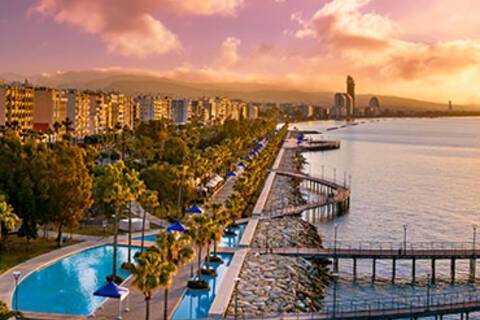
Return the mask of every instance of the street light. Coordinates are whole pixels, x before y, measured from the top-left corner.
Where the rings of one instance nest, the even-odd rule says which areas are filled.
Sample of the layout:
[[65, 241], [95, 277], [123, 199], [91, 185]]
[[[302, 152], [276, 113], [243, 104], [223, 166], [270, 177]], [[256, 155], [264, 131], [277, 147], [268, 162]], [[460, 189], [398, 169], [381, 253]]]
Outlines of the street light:
[[407, 248], [407, 230], [408, 226], [409, 225], [405, 224], [403, 226], [403, 240], [404, 254], [406, 254]]
[[473, 225], [473, 237], [472, 241], [473, 239], [472, 244], [473, 249], [475, 252], [476, 244], [476, 236], [477, 226], [475, 225]]
[[19, 279], [21, 276], [21, 272], [19, 271], [14, 271], [13, 274], [13, 276], [15, 280], [15, 310], [17, 311], [19, 310], [18, 303], [18, 283]]
[[338, 226], [339, 226], [336, 222], [334, 225], [334, 254], [336, 254], [337, 248], [337, 240]]
[[238, 285], [240, 281], [240, 277], [239, 279], [238, 277], [234, 279], [235, 289], [235, 305], [234, 316], [235, 320], [238, 319]]
[[333, 309], [333, 319], [336, 319], [336, 313], [337, 295], [337, 276], [335, 275], [333, 275]]
[[430, 294], [431, 284], [431, 276], [432, 275], [428, 274], [427, 287], [427, 303], [426, 310], [429, 311], [430, 309], [430, 300], [431, 292]]

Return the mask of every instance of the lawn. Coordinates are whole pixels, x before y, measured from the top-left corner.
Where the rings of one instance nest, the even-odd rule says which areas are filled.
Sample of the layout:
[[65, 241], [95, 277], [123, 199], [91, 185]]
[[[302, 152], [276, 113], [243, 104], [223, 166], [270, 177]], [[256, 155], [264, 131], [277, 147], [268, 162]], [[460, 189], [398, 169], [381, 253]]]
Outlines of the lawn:
[[[14, 266], [32, 258], [54, 250], [58, 248], [54, 238], [49, 239], [39, 238], [31, 241], [29, 247], [27, 247], [25, 238], [20, 238], [16, 236], [9, 236], [7, 243], [7, 248], [0, 252], [0, 274], [6, 271]], [[77, 243], [79, 241], [71, 240], [64, 244], [64, 246], [72, 245]]]

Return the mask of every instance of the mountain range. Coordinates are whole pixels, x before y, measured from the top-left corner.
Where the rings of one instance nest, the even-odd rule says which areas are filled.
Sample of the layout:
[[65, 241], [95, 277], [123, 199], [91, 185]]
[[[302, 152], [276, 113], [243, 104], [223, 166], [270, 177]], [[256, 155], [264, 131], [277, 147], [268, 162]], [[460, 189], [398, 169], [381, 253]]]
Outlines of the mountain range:
[[[302, 103], [313, 104], [328, 107], [333, 104], [334, 92], [322, 91], [318, 92], [295, 90], [289, 88], [266, 84], [237, 82], [213, 83], [198, 83], [175, 80], [155, 75], [117, 71], [98, 71], [74, 71], [45, 75], [25, 76], [13, 73], [1, 73], [0, 78], [9, 81], [22, 81], [26, 78], [35, 85], [52, 87], [65, 89], [70, 88], [111, 91], [119, 91], [130, 95], [145, 94], [166, 95], [182, 97], [219, 96], [241, 99], [246, 101], [263, 102], [294, 103]], [[447, 104], [438, 103], [385, 95], [376, 95], [380, 101], [382, 108], [388, 108], [392, 110], [417, 111], [443, 111], [447, 109]], [[357, 106], [367, 106], [369, 100], [375, 94], [360, 94], [356, 96]], [[478, 106], [467, 105], [469, 106], [455, 106], [455, 110], [479, 110]]]

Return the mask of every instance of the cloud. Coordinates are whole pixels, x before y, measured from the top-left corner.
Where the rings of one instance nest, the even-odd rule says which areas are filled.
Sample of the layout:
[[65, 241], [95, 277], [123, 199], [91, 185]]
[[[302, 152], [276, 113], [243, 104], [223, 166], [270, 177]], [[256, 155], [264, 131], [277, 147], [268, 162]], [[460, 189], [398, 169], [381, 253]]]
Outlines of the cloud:
[[109, 51], [127, 56], [134, 56], [140, 58], [156, 54], [164, 54], [181, 49], [181, 45], [176, 35], [171, 31], [159, 20], [150, 13], [160, 10], [173, 10], [179, 13], [197, 15], [233, 15], [238, 8], [242, 5], [244, 0], [134, 0], [37, 0], [36, 4], [29, 11], [53, 18], [58, 23], [66, 23], [78, 27], [91, 34], [98, 35], [107, 45]]
[[154, 54], [164, 54], [181, 48], [178, 38], [158, 20], [146, 12], [154, 8], [154, 0], [127, 1], [101, 0], [40, 0], [32, 10], [43, 15], [51, 17], [58, 23], [67, 23], [80, 28], [89, 33], [98, 35], [107, 45], [109, 52], [117, 52], [123, 55], [141, 58]]
[[216, 14], [225, 15], [231, 15], [235, 14], [236, 10], [244, 3], [244, 0], [167, 0], [168, 4], [172, 6], [182, 13], [189, 13], [199, 15], [212, 15]]
[[377, 76], [390, 77], [399, 77], [406, 80], [413, 80], [449, 74], [453, 72], [461, 72], [474, 66], [480, 61], [480, 42], [475, 40], [449, 41], [427, 43], [402, 39], [400, 26], [388, 17], [372, 12], [365, 12], [365, 7], [370, 4], [373, 0], [334, 0], [329, 2], [316, 12], [311, 19], [304, 20], [299, 12], [292, 15], [291, 20], [297, 23], [299, 28], [291, 34], [298, 39], [313, 38], [318, 42], [323, 54], [327, 53], [335, 56], [351, 66], [360, 70], [367, 70]]
[[233, 37], [229, 37], [225, 39], [221, 45], [220, 50], [219, 64], [223, 67], [229, 67], [235, 65], [239, 60], [239, 56], [238, 49], [241, 43], [240, 39]]

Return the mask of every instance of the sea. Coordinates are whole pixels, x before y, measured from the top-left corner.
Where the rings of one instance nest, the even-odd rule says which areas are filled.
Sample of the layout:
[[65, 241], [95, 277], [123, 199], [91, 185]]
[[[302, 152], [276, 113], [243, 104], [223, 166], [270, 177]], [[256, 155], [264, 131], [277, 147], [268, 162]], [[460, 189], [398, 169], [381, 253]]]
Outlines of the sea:
[[[352, 192], [350, 209], [347, 214], [328, 221], [314, 221], [323, 241], [333, 241], [335, 225], [337, 225], [337, 242], [355, 245], [384, 245], [401, 246], [405, 239], [409, 245], [432, 245], [449, 247], [454, 242], [456, 246], [470, 248], [475, 237], [480, 241], [480, 230], [476, 236], [475, 227], [480, 225], [480, 118], [475, 117], [459, 118], [388, 118], [356, 120], [354, 125], [336, 121], [321, 121], [297, 123], [291, 126], [303, 130], [314, 130], [322, 133], [306, 136], [312, 139], [341, 140], [341, 149], [332, 151], [303, 153], [308, 163], [304, 170], [312, 175], [334, 178], [342, 183], [351, 183]], [[456, 261], [456, 282], [451, 284], [450, 271], [450, 260], [437, 260], [436, 265], [436, 283], [429, 286], [430, 260], [418, 260], [416, 264], [416, 285], [411, 284], [411, 261], [397, 260], [395, 285], [391, 283], [392, 261], [377, 261], [375, 284], [371, 282], [372, 260], [357, 260], [358, 275], [355, 281], [352, 276], [353, 260], [341, 260], [337, 281], [328, 288], [326, 303], [346, 304], [354, 302], [367, 304], [416, 296], [422, 297], [429, 295], [437, 298], [456, 299], [480, 289], [480, 282], [473, 284], [468, 282], [469, 265], [468, 261]], [[470, 315], [470, 319], [480, 319], [480, 313]], [[480, 263], [477, 263], [477, 277], [480, 281]], [[459, 319], [458, 315], [444, 317], [444, 319]]]

